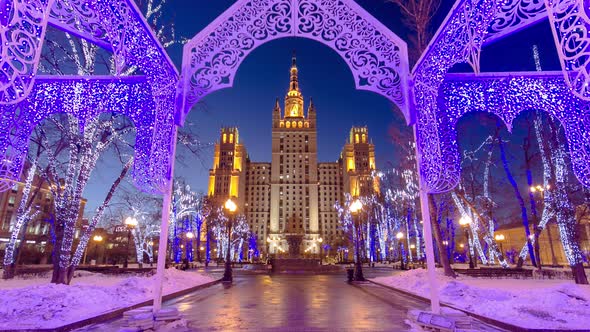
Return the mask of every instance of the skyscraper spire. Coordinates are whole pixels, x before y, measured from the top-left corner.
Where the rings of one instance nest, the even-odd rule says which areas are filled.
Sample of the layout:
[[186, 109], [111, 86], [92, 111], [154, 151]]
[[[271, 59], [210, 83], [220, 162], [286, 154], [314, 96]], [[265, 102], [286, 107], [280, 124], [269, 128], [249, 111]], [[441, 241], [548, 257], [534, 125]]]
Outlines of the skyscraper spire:
[[289, 90], [285, 98], [285, 117], [303, 117], [303, 98], [299, 88], [298, 79], [298, 70], [296, 60], [295, 52], [293, 52], [292, 65], [290, 71], [290, 81]]
[[290, 74], [290, 87], [289, 89], [291, 93], [291, 91], [295, 91], [299, 92], [298, 77], [298, 70], [296, 60], [295, 50], [294, 52], [293, 50], [292, 63]]

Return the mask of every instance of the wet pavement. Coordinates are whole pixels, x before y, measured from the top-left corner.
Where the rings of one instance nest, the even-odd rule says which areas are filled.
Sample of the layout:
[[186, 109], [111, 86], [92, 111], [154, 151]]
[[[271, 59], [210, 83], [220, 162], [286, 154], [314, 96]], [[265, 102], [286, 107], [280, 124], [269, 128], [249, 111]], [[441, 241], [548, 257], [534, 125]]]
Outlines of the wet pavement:
[[[428, 304], [375, 285], [370, 283], [351, 285], [346, 282], [344, 274], [320, 275], [241, 275], [237, 272], [231, 285], [219, 284], [166, 302], [165, 307], [177, 307], [188, 323], [190, 331], [377, 331], [406, 331], [410, 328], [404, 323], [409, 309], [428, 309]], [[103, 324], [87, 327], [82, 331], [118, 331], [125, 322], [120, 319]], [[366, 269], [365, 276], [367, 278], [394, 274], [391, 269]]]

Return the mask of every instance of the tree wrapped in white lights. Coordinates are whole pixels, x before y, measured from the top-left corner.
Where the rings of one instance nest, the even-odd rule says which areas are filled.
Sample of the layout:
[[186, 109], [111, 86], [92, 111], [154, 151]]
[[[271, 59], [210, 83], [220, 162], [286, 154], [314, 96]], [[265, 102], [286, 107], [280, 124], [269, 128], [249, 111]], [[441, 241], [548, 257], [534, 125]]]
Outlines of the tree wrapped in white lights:
[[[27, 223], [36, 218], [40, 212], [38, 209], [34, 209], [32, 203], [41, 186], [40, 184], [37, 185], [37, 189], [30, 195], [37, 167], [36, 163], [33, 163], [28, 170], [22, 194], [22, 198], [19, 205], [15, 219], [11, 220], [10, 227], [10, 237], [6, 245], [3, 264], [3, 279], [10, 279], [14, 277], [16, 258], [16, 251], [17, 241], [22, 230], [24, 232], [23, 228], [26, 228]], [[24, 241], [20, 241], [22, 246]]]
[[[195, 233], [195, 221], [201, 213], [198, 209], [202, 206], [201, 199], [197, 193], [191, 190], [190, 185], [186, 184], [183, 181], [177, 180], [174, 183], [172, 201], [170, 215], [170, 222], [172, 226], [169, 230], [169, 238], [172, 244], [172, 254], [175, 261], [180, 261], [182, 255], [181, 248], [183, 240], [188, 241], [193, 241], [185, 237], [190, 233], [200, 238], [200, 234]], [[188, 253], [192, 249], [190, 245], [186, 248]]]
[[[118, 142], [127, 148], [133, 148], [130, 140], [134, 128], [124, 116], [102, 113], [96, 117], [75, 117], [79, 110], [99, 113], [108, 109], [108, 101], [98, 98], [96, 102], [96, 109], [88, 110], [82, 89], [74, 89], [68, 108], [59, 110], [69, 115], [57, 115], [45, 120], [45, 124], [38, 128], [32, 143], [43, 148], [43, 156], [39, 161], [40, 175], [49, 186], [53, 199], [54, 218], [52, 225], [55, 236], [54, 251], [54, 271], [51, 282], [66, 284], [70, 281], [75, 268], [80, 262], [91, 233], [99, 222], [110, 199], [133, 162], [132, 154], [125, 151], [117, 151], [121, 164], [121, 171], [109, 189], [105, 199], [98, 207], [88, 227], [83, 233], [77, 247], [73, 248], [73, 237], [77, 229], [77, 224], [83, 193], [98, 159]], [[99, 50], [97, 46], [84, 39], [76, 39], [73, 34], [67, 33], [46, 38], [39, 64], [39, 72], [61, 75], [75, 74], [79, 77], [86, 77], [98, 73], [108, 73], [122, 75], [136, 74], [138, 67], [130, 66], [120, 71], [115, 69], [122, 69], [111, 56]], [[147, 23], [161, 27], [155, 35], [167, 46], [175, 41], [173, 26], [161, 24], [163, 6], [166, 0], [138, 0], [138, 5], [146, 11]], [[73, 61], [74, 67], [68, 66]], [[58, 33], [52, 31], [47, 35]], [[117, 87], [113, 84], [109, 89]]]
[[[210, 223], [208, 224], [217, 242], [217, 247], [218, 257], [227, 257], [228, 241], [228, 236], [229, 218], [223, 207], [219, 207], [210, 218]], [[231, 227], [230, 252], [231, 261], [236, 261], [240, 260], [240, 253], [242, 253], [244, 241], [247, 241], [250, 231], [246, 218], [243, 214], [239, 214], [233, 219]]]
[[116, 204], [111, 204], [118, 208], [111, 219], [116, 225], [120, 225], [122, 220], [130, 217], [137, 221], [137, 225], [134, 226], [131, 231], [135, 248], [136, 260], [140, 268], [144, 265], [144, 254], [148, 259], [148, 263], [153, 264], [153, 240], [159, 235], [161, 226], [160, 223], [161, 218], [159, 206], [162, 199], [140, 193], [133, 190], [128, 191], [122, 191], [118, 199]]

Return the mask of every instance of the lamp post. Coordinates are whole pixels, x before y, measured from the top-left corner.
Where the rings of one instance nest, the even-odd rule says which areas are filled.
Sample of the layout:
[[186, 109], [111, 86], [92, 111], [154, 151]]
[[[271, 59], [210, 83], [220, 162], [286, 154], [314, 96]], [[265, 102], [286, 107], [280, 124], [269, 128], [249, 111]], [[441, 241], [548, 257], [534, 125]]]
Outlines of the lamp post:
[[98, 247], [99, 243], [103, 241], [103, 237], [100, 235], [96, 235], [93, 237], [94, 245], [94, 255], [96, 258], [96, 263], [98, 263]]
[[[84, 256], [82, 260], [83, 264], [86, 264], [86, 260], [89, 244], [87, 244], [87, 245], [84, 252]], [[94, 243], [95, 242], [101, 242], [103, 240], [102, 236], [99, 235], [95, 235], [93, 238]], [[93, 253], [96, 253], [97, 248], [98, 244], [96, 243], [95, 244], [95, 249]]]
[[[186, 233], [186, 239], [187, 239], [185, 247], [185, 255], [187, 259], [188, 260], [192, 261], [192, 252], [193, 248], [192, 241], [195, 236], [193, 232], [190, 231]], [[190, 242], [190, 246], [188, 245]]]
[[148, 255], [148, 257], [150, 260], [150, 267], [153, 267], [153, 256], [154, 252], [153, 247], [154, 243], [153, 240], [150, 240], [148, 243], [148, 244], [150, 247], [150, 249], [151, 255]]
[[132, 217], [128, 217], [125, 221], [125, 224], [128, 230], [127, 241], [127, 245], [125, 258], [124, 263], [124, 268], [128, 268], [128, 264], [129, 248], [131, 240], [132, 231], [135, 226], [137, 226], [138, 223], [136, 219]]
[[322, 246], [323, 240], [321, 237], [316, 241], [319, 243], [319, 251], [320, 261], [320, 265], [322, 265], [322, 248], [323, 250]]
[[469, 229], [469, 225], [472, 223], [472, 219], [468, 216], [462, 216], [459, 222], [459, 223], [464, 229], [465, 234], [467, 243], [467, 250], [469, 258], [469, 268], [471, 269], [475, 268], [473, 258], [471, 253]]
[[403, 250], [403, 246], [402, 239], [404, 238], [404, 234], [403, 232], [399, 232], [396, 234], [396, 238], [398, 241], [400, 256], [400, 268], [401, 270], [405, 270], [404, 259]]
[[233, 281], [231, 264], [230, 260], [231, 260], [230, 252], [231, 244], [231, 239], [233, 219], [236, 211], [237, 211], [237, 206], [235, 202], [234, 203], [231, 198], [226, 201], [224, 206], [229, 215], [228, 220], [228, 225], [227, 230], [228, 228], [227, 241], [228, 241], [227, 248], [225, 264], [225, 269], [222, 281], [231, 283]]
[[352, 215], [355, 230], [354, 231], [356, 236], [355, 247], [355, 259], [356, 257], [355, 264], [355, 270], [354, 279], [357, 281], [365, 281], [362, 270], [362, 265], [360, 255], [360, 249], [359, 245], [360, 239], [360, 211], [362, 210], [363, 206], [362, 202], [356, 198], [355, 201], [351, 204], [349, 209]]
[[503, 242], [505, 240], [505, 236], [502, 234], [496, 234], [495, 237], [496, 242], [498, 242], [500, 246], [500, 251], [502, 255], [502, 257], [504, 257]]

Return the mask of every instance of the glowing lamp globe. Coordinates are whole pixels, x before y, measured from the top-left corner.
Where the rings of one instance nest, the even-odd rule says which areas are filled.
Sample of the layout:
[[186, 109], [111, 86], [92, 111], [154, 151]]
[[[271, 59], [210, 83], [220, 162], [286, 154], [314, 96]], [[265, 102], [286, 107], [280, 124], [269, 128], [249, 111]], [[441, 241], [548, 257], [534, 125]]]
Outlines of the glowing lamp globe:
[[127, 217], [125, 221], [125, 225], [127, 225], [129, 227], [133, 227], [137, 226], [138, 223], [136, 219], [132, 217]]
[[232, 199], [229, 199], [225, 202], [225, 206], [224, 204], [225, 209], [232, 213], [233, 213], [237, 210], [237, 206], [236, 204]]
[[358, 213], [362, 208], [363, 206], [361, 201], [357, 199], [350, 205], [350, 212], [354, 214]]
[[472, 219], [468, 216], [462, 216], [460, 220], [459, 219], [459, 224], [462, 226], [466, 226], [472, 223]]

